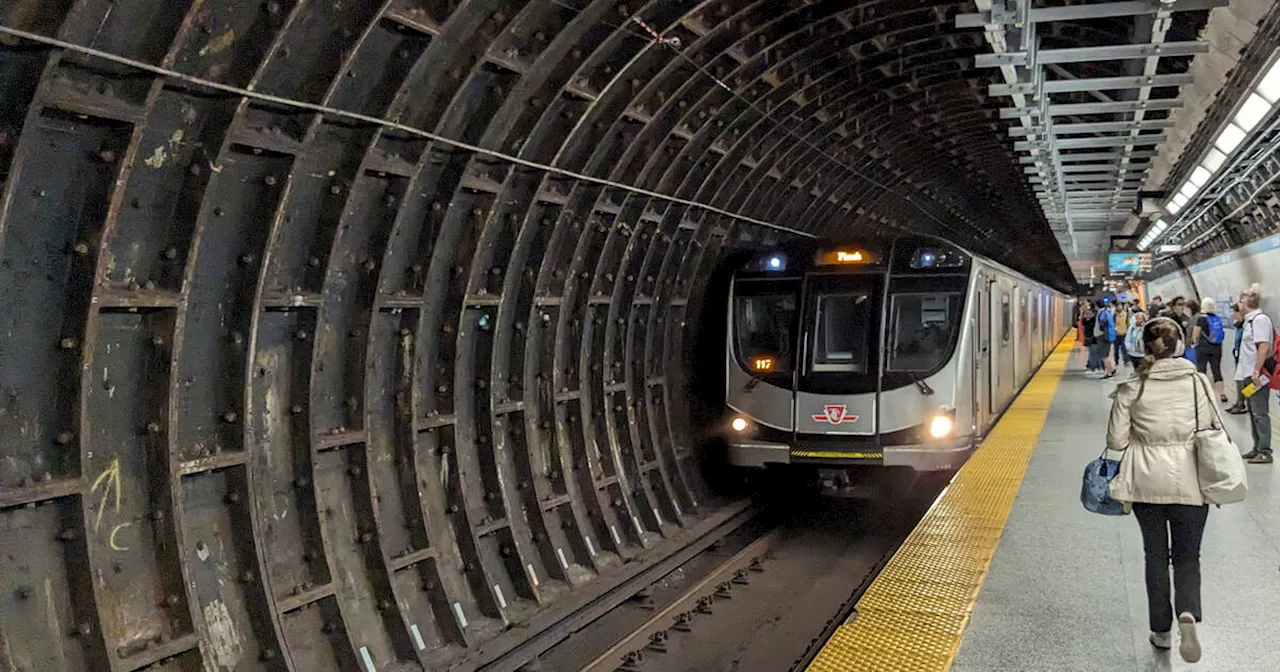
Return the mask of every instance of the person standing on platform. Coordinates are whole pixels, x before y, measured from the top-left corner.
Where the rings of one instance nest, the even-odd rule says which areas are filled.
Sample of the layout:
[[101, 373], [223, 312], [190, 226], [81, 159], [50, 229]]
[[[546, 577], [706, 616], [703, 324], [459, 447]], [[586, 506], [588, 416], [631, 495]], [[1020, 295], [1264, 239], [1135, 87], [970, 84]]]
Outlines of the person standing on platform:
[[1260, 310], [1260, 297], [1257, 290], [1251, 289], [1244, 293], [1241, 300], [1242, 308], [1245, 312], [1241, 347], [1237, 363], [1235, 377], [1238, 389], [1243, 393], [1251, 382], [1256, 390], [1246, 400], [1251, 422], [1253, 449], [1244, 456], [1249, 463], [1268, 464], [1273, 463], [1269, 409], [1270, 390], [1267, 386], [1267, 379], [1263, 377], [1263, 363], [1270, 354], [1273, 338], [1273, 326], [1269, 317]]
[[1226, 403], [1228, 400], [1224, 392], [1224, 386], [1221, 368], [1222, 347], [1225, 331], [1222, 319], [1216, 313], [1216, 301], [1209, 297], [1204, 297], [1200, 303], [1201, 314], [1197, 317], [1193, 327], [1192, 341], [1195, 345], [1196, 354], [1195, 363], [1198, 371], [1202, 374], [1212, 373], [1215, 389], [1221, 402]]
[[1087, 371], [1092, 372], [1102, 368], [1101, 363], [1096, 356], [1094, 331], [1096, 324], [1096, 315], [1092, 303], [1086, 300], [1083, 305], [1081, 312], [1081, 324], [1084, 337], [1084, 343], [1088, 356], [1086, 367]]
[[1126, 337], [1129, 330], [1131, 318], [1128, 301], [1121, 301], [1116, 304], [1114, 312], [1115, 335], [1112, 357], [1117, 368], [1128, 361], [1126, 350]]
[[1113, 314], [1109, 299], [1103, 298], [1101, 307], [1098, 311], [1093, 333], [1095, 340], [1094, 350], [1096, 359], [1105, 373], [1100, 379], [1108, 379], [1114, 376], [1117, 368], [1111, 358], [1112, 344], [1116, 337]]
[[[1233, 362], [1238, 362], [1242, 343], [1244, 319], [1239, 301], [1231, 305], [1231, 317], [1235, 333], [1234, 345], [1232, 351]], [[1225, 411], [1231, 414], [1246, 414], [1248, 410], [1245, 398], [1240, 393], [1240, 387], [1237, 383], [1236, 392], [1236, 401]]]
[[1128, 356], [1130, 364], [1136, 371], [1141, 363], [1144, 352], [1142, 341], [1142, 335], [1143, 327], [1148, 321], [1146, 313], [1139, 310], [1134, 313], [1133, 318], [1133, 322], [1126, 336], [1126, 352]]
[[[1198, 419], [1221, 418], [1208, 392], [1208, 382], [1183, 355], [1182, 328], [1168, 316], [1151, 319], [1142, 329], [1144, 356], [1137, 372], [1114, 390], [1107, 434], [1107, 449], [1124, 452], [1119, 471], [1110, 486], [1112, 498], [1131, 504], [1143, 537], [1145, 573], [1151, 645], [1165, 650], [1172, 647], [1172, 629], [1176, 612], [1180, 641], [1179, 651], [1184, 660], [1195, 663], [1202, 656], [1195, 625], [1201, 620], [1201, 593], [1200, 548], [1209, 509], [1200, 490], [1194, 438]], [[1173, 566], [1173, 591], [1170, 586], [1170, 559]]]

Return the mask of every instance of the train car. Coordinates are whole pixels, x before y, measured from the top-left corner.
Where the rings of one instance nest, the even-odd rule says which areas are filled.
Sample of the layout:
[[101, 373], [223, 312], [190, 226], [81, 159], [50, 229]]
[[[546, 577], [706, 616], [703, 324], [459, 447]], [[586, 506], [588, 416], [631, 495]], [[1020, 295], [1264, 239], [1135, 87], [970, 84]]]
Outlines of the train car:
[[956, 470], [1069, 328], [1075, 300], [1021, 274], [936, 237], [904, 235], [876, 245], [814, 241], [757, 253], [736, 268], [730, 281], [725, 348], [727, 413], [719, 433], [727, 442], [729, 463], [742, 467], [807, 464], [830, 469], [905, 467], [921, 472]]

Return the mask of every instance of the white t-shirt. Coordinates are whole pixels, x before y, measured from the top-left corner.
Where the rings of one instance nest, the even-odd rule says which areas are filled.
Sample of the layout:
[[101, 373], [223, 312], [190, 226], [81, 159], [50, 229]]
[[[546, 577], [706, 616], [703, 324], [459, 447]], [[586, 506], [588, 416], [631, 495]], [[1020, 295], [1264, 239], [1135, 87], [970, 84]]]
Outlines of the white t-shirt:
[[1268, 316], [1262, 313], [1260, 309], [1256, 309], [1246, 314], [1242, 328], [1244, 330], [1236, 369], [1235, 380], [1245, 380], [1251, 378], [1257, 363], [1257, 344], [1262, 343], [1271, 344], [1273, 337], [1273, 325]]

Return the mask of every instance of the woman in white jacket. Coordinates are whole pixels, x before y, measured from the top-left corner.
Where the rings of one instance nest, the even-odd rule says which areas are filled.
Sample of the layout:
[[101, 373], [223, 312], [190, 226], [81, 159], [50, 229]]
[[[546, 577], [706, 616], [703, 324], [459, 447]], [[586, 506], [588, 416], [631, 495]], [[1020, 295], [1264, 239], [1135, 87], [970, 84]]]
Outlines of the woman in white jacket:
[[[1194, 440], [1197, 418], [1204, 429], [1216, 420], [1222, 426], [1206, 377], [1197, 373], [1194, 364], [1181, 356], [1184, 349], [1182, 328], [1173, 320], [1164, 317], [1151, 319], [1142, 329], [1143, 358], [1136, 374], [1118, 385], [1114, 393], [1107, 438], [1108, 449], [1125, 452], [1119, 472], [1111, 484], [1111, 497], [1131, 504], [1142, 533], [1145, 555], [1145, 574], [1152, 645], [1170, 649], [1172, 623], [1177, 612], [1181, 656], [1190, 663], [1199, 660], [1201, 653], [1195, 626], [1201, 618], [1200, 546], [1209, 509], [1199, 488]], [[1175, 590], [1171, 607], [1169, 564], [1171, 555]]]

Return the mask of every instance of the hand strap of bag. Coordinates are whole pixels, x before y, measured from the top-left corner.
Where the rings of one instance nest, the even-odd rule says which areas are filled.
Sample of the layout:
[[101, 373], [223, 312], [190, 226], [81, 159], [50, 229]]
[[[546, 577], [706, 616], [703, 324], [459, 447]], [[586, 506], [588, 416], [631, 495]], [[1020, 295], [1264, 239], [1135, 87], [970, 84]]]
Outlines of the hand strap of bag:
[[[1198, 410], [1198, 391], [1200, 387], [1205, 386], [1205, 391], [1208, 399], [1214, 399], [1207, 388], [1207, 384], [1202, 380], [1198, 374], [1191, 374], [1193, 382], [1193, 393], [1194, 397], [1196, 425], [1195, 432], [1201, 431]], [[1213, 419], [1211, 418], [1210, 429], [1221, 429], [1220, 421], [1215, 428]]]

